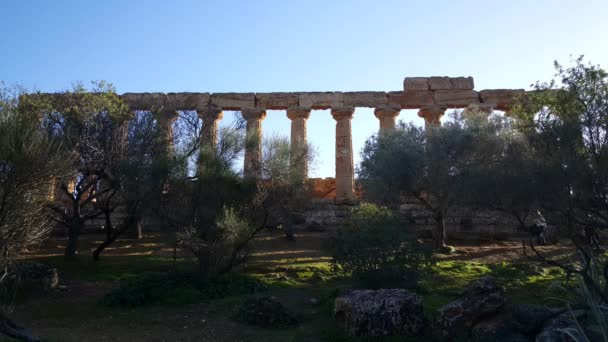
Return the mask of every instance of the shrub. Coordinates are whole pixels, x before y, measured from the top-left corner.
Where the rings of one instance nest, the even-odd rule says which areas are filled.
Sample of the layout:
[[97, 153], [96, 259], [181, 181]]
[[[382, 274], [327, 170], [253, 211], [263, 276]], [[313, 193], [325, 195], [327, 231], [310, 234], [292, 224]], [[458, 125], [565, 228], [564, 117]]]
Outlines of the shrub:
[[197, 259], [201, 273], [211, 277], [223, 274], [231, 271], [233, 267], [243, 262], [246, 258], [249, 252], [248, 244], [252, 239], [256, 232], [256, 230], [238, 211], [231, 207], [224, 207], [220, 215], [217, 219], [214, 224], [210, 225], [203, 221], [198, 221], [191, 225], [184, 228], [178, 235], [178, 240], [183, 247], [194, 255]]
[[100, 302], [103, 306], [134, 307], [149, 305], [172, 304], [184, 304], [201, 302], [207, 300], [254, 293], [265, 290], [265, 285], [253, 278], [247, 276], [234, 274], [227, 274], [211, 280], [205, 280], [198, 275], [187, 273], [174, 273], [170, 274], [156, 273], [144, 273], [126, 281], [118, 288], [105, 295]]
[[327, 246], [334, 259], [334, 263], [344, 271], [353, 275], [360, 281], [360, 285], [373, 288], [382, 287], [410, 287], [415, 285], [421, 268], [431, 263], [432, 259], [432, 249], [417, 241], [413, 233], [403, 226], [390, 210], [371, 204], [362, 204], [360, 208], [356, 209], [353, 213], [350, 224], [338, 230], [337, 235], [331, 238]]

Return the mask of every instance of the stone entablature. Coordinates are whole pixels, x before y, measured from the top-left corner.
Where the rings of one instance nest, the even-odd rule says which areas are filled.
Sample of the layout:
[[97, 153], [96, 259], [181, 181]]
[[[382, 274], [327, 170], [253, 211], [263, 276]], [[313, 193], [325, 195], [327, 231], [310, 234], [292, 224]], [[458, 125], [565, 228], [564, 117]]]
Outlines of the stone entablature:
[[195, 93], [191, 92], [171, 93], [125, 93], [120, 97], [134, 110], [150, 110], [155, 111], [161, 108], [168, 110], [200, 110], [210, 106], [228, 110], [240, 111], [245, 108], [252, 108], [257, 107], [272, 110], [285, 110], [291, 107], [305, 107], [316, 110], [328, 109], [348, 106], [374, 108], [387, 105], [398, 106], [402, 109], [416, 109], [429, 106], [437, 105], [449, 108], [464, 108], [471, 104], [478, 103], [492, 104], [495, 109], [506, 111], [515, 96], [523, 93], [524, 89], [494, 89], [478, 91], [473, 90], [473, 77], [416, 77], [404, 79], [404, 90], [394, 91], [318, 92], [283, 92], [245, 93]]

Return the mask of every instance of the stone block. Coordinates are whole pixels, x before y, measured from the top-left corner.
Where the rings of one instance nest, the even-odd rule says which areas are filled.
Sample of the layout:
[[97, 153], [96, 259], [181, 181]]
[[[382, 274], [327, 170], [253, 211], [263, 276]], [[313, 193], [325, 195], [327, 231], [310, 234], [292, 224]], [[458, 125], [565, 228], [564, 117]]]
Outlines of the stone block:
[[470, 90], [436, 90], [434, 93], [434, 100], [437, 105], [444, 105], [451, 108], [460, 108], [465, 107], [472, 103], [480, 103], [479, 95], [476, 91]]
[[447, 90], [452, 89], [452, 84], [450, 79], [451, 78], [446, 76], [442, 77], [435, 76], [433, 77], [428, 78], [429, 88], [431, 90]]
[[395, 105], [400, 105], [402, 109], [416, 109], [425, 106], [434, 105], [433, 91], [411, 91], [397, 91], [388, 93], [388, 104]]
[[495, 109], [504, 111], [508, 110], [511, 105], [516, 97], [524, 94], [526, 90], [520, 89], [490, 89], [478, 92], [482, 103], [489, 103], [493, 104]]
[[345, 106], [364, 107], [374, 107], [388, 104], [387, 93], [385, 92], [361, 91], [363, 92], [343, 92], [343, 101]]
[[404, 79], [404, 89], [405, 91], [414, 90], [429, 90], [429, 85], [428, 78], [424, 77], [409, 77]]
[[416, 294], [403, 289], [382, 289], [377, 291], [369, 290], [355, 290], [335, 299], [334, 308], [334, 316], [337, 323], [351, 336], [393, 336], [397, 335], [408, 336], [417, 336], [425, 326], [425, 321], [422, 304], [422, 298]]
[[182, 92], [180, 93], [167, 93], [166, 98], [165, 109], [176, 110], [195, 110], [207, 107], [209, 103], [210, 97], [210, 93], [202, 93]]
[[343, 97], [343, 92], [307, 92], [305, 93], [298, 93], [299, 99], [299, 106], [312, 108], [313, 109], [327, 109], [335, 107], [340, 107], [344, 106]]
[[452, 89], [466, 90], [470, 90], [474, 89], [474, 81], [472, 77], [457, 77], [453, 78], [450, 78]]
[[299, 97], [297, 94], [284, 92], [276, 92], [272, 93], [255, 93], [256, 102], [256, 106], [261, 107], [268, 109], [286, 109], [290, 107], [297, 106], [299, 105]]
[[123, 102], [126, 103], [130, 110], [146, 110], [145, 105], [142, 100], [143, 97], [141, 93], [126, 93], [120, 96], [120, 97]]
[[162, 93], [141, 93], [137, 94], [128, 94], [126, 98], [135, 100], [134, 104], [129, 103], [129, 107], [133, 110], [146, 110], [155, 111], [165, 106], [166, 99], [166, 95]]
[[255, 107], [255, 97], [254, 93], [215, 93], [210, 95], [210, 104], [217, 106], [225, 110], [240, 110], [243, 108], [251, 108]]

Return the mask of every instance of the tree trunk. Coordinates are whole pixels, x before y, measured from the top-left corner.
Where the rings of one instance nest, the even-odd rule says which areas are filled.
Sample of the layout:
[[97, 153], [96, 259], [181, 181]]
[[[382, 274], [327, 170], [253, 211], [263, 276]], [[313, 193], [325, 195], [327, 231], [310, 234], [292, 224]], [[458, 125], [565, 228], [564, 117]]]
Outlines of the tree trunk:
[[80, 234], [82, 227], [82, 223], [77, 223], [68, 228], [68, 238], [67, 245], [65, 251], [65, 258], [72, 258], [78, 255], [78, 242]]
[[0, 333], [13, 338], [24, 341], [31, 342], [40, 342], [40, 339], [37, 337], [32, 335], [29, 331], [24, 328], [19, 326], [14, 323], [9, 319], [0, 313]]
[[130, 230], [129, 238], [134, 239], [139, 239], [143, 238], [142, 227], [141, 220], [137, 220], [136, 222]]
[[439, 210], [436, 212], [435, 217], [436, 225], [435, 230], [433, 235], [434, 241], [435, 249], [440, 249], [446, 247], [446, 237], [445, 218], [443, 212]]

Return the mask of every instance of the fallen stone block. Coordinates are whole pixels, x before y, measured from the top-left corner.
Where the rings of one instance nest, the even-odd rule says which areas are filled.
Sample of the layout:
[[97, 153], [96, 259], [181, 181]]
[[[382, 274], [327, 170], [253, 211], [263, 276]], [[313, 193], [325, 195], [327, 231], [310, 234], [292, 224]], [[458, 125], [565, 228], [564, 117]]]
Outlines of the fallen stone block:
[[446, 305], [440, 308], [438, 314], [433, 323], [433, 333], [438, 340], [447, 340], [459, 336], [463, 334], [482, 318], [495, 313], [505, 304], [506, 300], [503, 288], [497, 284], [496, 278], [492, 276], [485, 276], [472, 282], [462, 293], [461, 298]]
[[414, 293], [401, 289], [384, 289], [380, 290], [356, 290], [335, 299], [334, 316], [338, 324], [344, 328], [350, 336], [415, 336], [424, 328], [425, 324], [421, 297]]

